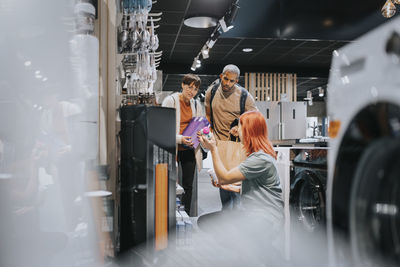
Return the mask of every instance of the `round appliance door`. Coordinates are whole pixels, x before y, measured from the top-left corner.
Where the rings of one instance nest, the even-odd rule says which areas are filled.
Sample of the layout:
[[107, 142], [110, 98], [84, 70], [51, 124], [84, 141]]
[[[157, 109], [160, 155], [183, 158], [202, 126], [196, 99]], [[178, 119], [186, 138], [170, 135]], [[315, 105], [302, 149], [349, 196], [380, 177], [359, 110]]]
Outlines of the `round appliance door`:
[[293, 221], [298, 223], [309, 232], [314, 232], [318, 228], [325, 223], [325, 211], [326, 207], [325, 200], [325, 190], [323, 185], [317, 174], [311, 170], [306, 169], [298, 172], [295, 176], [294, 182], [291, 186], [290, 200], [291, 210], [291, 216], [294, 220]]
[[358, 266], [400, 266], [400, 217], [399, 213], [400, 203], [400, 139], [387, 137], [379, 140], [373, 143], [365, 150], [357, 167], [354, 180], [352, 187], [350, 201], [350, 236], [353, 259]]

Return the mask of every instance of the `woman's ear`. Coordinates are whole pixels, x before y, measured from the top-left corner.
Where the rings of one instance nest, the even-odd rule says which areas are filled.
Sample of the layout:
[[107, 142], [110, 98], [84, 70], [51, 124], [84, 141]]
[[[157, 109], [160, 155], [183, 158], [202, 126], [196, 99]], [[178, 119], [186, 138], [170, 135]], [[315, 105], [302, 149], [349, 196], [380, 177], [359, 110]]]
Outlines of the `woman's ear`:
[[181, 91], [183, 91], [184, 85], [183, 81], [181, 84]]

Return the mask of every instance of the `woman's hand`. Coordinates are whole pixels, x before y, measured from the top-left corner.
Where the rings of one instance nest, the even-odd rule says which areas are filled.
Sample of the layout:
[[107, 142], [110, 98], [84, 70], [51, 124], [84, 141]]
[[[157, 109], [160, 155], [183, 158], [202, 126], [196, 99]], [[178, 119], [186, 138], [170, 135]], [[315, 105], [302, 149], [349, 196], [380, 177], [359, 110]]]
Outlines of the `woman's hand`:
[[225, 190], [228, 191], [234, 192], [236, 193], [240, 193], [240, 191], [241, 187], [239, 186], [237, 186], [233, 184], [229, 184], [225, 185], [221, 185], [219, 186], [220, 188]]
[[182, 139], [182, 144], [183, 144], [187, 146], [192, 147], [193, 145], [193, 143], [190, 136], [183, 136]]
[[239, 126], [235, 126], [231, 128], [229, 132], [231, 134], [236, 137], [238, 137], [239, 136], [238, 127]]
[[215, 139], [213, 135], [212, 134], [211, 139], [206, 138], [204, 135], [200, 135], [202, 136], [199, 136], [199, 140], [204, 148], [209, 149], [207, 150], [213, 151], [216, 147], [216, 143]]

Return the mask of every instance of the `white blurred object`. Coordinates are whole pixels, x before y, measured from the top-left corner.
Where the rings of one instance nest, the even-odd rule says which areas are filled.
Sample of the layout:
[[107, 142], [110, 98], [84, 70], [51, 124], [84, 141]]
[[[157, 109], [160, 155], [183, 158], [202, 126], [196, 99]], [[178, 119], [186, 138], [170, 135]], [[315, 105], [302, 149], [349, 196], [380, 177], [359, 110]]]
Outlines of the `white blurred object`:
[[[98, 41], [94, 36], [86, 35], [73, 36], [74, 1], [66, 0], [53, 1], [49, 0], [35, 1], [0, 1], [0, 48], [2, 52], [0, 83], [0, 112], [8, 116], [0, 116], [0, 141], [7, 143], [8, 149], [3, 151], [8, 161], [6, 169], [0, 172], [5, 176], [19, 179], [17, 184], [1, 179], [0, 210], [1, 223], [0, 230], [0, 237], [4, 246], [0, 246], [0, 266], [100, 266], [93, 210], [87, 198], [77, 202], [73, 201], [85, 192], [91, 163], [97, 156], [98, 56]], [[76, 229], [80, 234], [72, 234]], [[36, 78], [40, 74], [42, 79]]]
[[180, 186], [177, 182], [176, 184], [176, 195], [182, 195], [184, 192], [184, 190], [182, 186]]
[[112, 195], [112, 193], [108, 191], [103, 190], [99, 190], [97, 191], [93, 191], [85, 192], [85, 196], [88, 197], [106, 197]]

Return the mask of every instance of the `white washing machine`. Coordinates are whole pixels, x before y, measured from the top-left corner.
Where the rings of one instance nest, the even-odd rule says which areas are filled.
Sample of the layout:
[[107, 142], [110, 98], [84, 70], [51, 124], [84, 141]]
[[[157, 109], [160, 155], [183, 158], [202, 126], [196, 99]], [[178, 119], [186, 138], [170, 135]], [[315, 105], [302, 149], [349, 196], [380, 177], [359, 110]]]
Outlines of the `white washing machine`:
[[338, 51], [334, 51], [328, 86], [328, 114], [331, 122], [330, 129], [331, 139], [329, 143], [331, 148], [328, 159], [327, 209], [328, 241], [331, 266], [400, 266], [400, 87], [400, 18], [395, 18]]

